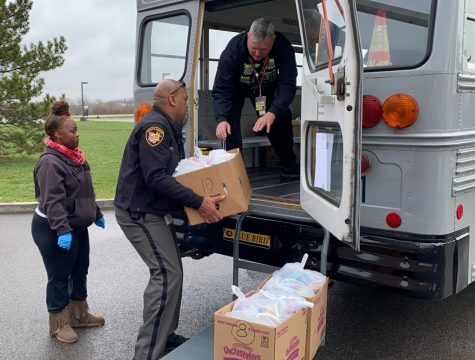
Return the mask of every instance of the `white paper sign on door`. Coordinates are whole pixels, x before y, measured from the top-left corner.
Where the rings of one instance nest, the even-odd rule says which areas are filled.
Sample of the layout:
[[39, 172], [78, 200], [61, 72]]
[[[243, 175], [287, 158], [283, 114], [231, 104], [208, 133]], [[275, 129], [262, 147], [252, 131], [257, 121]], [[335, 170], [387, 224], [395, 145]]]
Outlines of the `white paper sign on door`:
[[330, 191], [331, 187], [331, 174], [332, 154], [334, 138], [334, 134], [328, 133], [316, 133], [315, 160], [315, 171], [314, 186], [322, 189], [326, 191]]

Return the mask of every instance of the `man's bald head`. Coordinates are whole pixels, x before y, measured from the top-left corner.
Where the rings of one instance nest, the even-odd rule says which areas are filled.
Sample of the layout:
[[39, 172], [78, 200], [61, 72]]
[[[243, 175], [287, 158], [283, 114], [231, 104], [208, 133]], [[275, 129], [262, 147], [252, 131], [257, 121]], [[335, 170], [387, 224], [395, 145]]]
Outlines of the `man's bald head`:
[[171, 79], [165, 79], [158, 83], [154, 90], [153, 97], [153, 101], [154, 105], [158, 106], [170, 115], [173, 120], [183, 121], [186, 114], [187, 102], [186, 86], [184, 82]]
[[171, 79], [167, 79], [160, 81], [156, 86], [154, 90], [153, 96], [154, 104], [156, 101], [159, 105], [163, 103], [168, 103], [168, 97], [182, 86], [182, 83], [179, 81]]

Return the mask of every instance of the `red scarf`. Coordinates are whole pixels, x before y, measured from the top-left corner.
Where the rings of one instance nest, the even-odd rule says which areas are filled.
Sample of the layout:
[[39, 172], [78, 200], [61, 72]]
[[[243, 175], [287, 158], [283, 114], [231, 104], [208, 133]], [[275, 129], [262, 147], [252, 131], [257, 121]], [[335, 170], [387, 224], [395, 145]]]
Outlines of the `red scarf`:
[[85, 163], [86, 159], [81, 149], [78, 147], [72, 150], [63, 145], [60, 144], [54, 141], [49, 137], [45, 140], [45, 142], [46, 146], [55, 150], [61, 153], [66, 156], [77, 164], [81, 165]]

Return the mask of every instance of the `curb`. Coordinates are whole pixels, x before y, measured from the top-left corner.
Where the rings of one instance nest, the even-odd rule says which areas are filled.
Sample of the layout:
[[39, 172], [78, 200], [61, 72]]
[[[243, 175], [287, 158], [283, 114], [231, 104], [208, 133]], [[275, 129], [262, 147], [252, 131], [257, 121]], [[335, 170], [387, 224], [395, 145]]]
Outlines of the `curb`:
[[[16, 203], [0, 203], [0, 214], [6, 214], [27, 213], [33, 213], [37, 206], [37, 202], [20, 202]], [[113, 199], [100, 199], [96, 201], [101, 210], [106, 210], [114, 208], [113, 203]]]

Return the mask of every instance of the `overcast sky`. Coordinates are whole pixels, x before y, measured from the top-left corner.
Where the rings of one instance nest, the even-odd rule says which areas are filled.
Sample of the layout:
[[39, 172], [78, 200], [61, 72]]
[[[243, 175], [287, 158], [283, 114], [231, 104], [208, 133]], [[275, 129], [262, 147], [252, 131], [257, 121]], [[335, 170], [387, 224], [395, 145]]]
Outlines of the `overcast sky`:
[[65, 55], [65, 62], [63, 66], [57, 69], [40, 75], [47, 81], [43, 91], [55, 96], [65, 93], [68, 98], [75, 100], [81, 97], [81, 81], [89, 82], [84, 87], [85, 96], [91, 101], [97, 99], [108, 100], [126, 98], [133, 98], [133, 73], [134, 65], [136, 4], [136, 0], [82, 0], [78, 1], [50, 0], [34, 0], [32, 10], [30, 14], [30, 32], [24, 39], [26, 43], [41, 40], [45, 41], [63, 35], [66, 39], [68, 48]]

